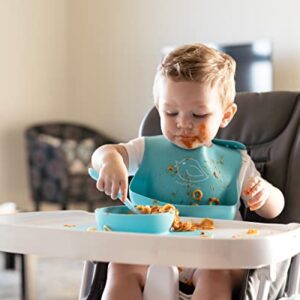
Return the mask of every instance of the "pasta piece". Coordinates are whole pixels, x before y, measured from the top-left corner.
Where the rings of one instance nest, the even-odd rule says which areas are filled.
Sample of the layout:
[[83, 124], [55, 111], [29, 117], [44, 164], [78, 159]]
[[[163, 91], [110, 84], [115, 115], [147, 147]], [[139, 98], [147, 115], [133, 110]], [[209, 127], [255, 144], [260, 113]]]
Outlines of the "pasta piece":
[[190, 221], [189, 220], [184, 222], [180, 220], [178, 208], [177, 210], [174, 205], [170, 204], [167, 204], [163, 206], [149, 206], [137, 205], [136, 208], [140, 210], [142, 213], [147, 214], [152, 214], [170, 212], [175, 212], [174, 219], [172, 226], [172, 230], [175, 231], [185, 231], [206, 230], [210, 230], [214, 229], [214, 224], [213, 220], [205, 218], [199, 223], [194, 222]]
[[255, 235], [259, 234], [259, 230], [257, 229], [251, 229], [251, 228], [247, 230], [247, 234], [251, 235]]
[[197, 189], [193, 191], [192, 194], [193, 199], [197, 201], [201, 201], [201, 200], [203, 196], [203, 192], [199, 189]]
[[218, 198], [214, 197], [210, 198], [209, 199], [209, 205], [219, 205], [220, 204], [220, 200]]

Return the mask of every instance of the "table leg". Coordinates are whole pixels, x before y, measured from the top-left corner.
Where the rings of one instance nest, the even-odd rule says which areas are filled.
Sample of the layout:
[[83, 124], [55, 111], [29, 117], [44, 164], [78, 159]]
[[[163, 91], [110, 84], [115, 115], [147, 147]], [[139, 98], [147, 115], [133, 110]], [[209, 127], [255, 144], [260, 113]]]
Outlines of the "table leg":
[[14, 270], [15, 268], [15, 258], [16, 254], [12, 253], [4, 253], [5, 257], [5, 269], [8, 270]]
[[21, 299], [24, 300], [36, 300], [36, 282], [37, 262], [37, 257], [34, 255], [23, 255], [22, 253], [21, 258]]

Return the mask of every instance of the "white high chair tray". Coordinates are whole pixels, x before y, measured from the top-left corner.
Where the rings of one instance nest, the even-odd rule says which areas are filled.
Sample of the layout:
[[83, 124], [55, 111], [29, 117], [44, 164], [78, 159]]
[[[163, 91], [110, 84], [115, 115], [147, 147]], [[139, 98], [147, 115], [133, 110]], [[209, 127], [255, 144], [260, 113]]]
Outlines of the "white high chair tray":
[[[20, 213], [13, 215], [0, 215], [0, 251], [56, 257], [62, 257], [82, 260], [103, 261], [111, 261], [123, 263], [167, 265], [207, 268], [255, 268], [276, 263], [292, 256], [300, 252], [300, 224], [292, 223], [286, 225], [280, 224], [268, 224], [237, 221], [215, 220], [215, 230], [203, 231], [204, 235], [199, 232], [173, 233], [162, 235], [113, 232], [88, 232], [87, 227], [96, 227], [94, 214], [83, 211], [55, 211], [53, 212], [42, 212]], [[247, 234], [248, 229], [258, 229], [258, 234], [254, 235]]]

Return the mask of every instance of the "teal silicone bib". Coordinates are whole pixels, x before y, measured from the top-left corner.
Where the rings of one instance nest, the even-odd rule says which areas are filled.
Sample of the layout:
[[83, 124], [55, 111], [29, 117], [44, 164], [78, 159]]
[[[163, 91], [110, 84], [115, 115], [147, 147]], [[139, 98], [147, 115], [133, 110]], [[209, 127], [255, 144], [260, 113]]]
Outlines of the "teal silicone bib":
[[211, 147], [200, 147], [196, 149], [188, 150], [178, 147], [161, 136], [145, 137], [145, 150], [143, 160], [139, 169], [130, 184], [130, 196], [133, 204], [150, 205], [170, 203], [175, 205], [180, 210], [180, 215], [185, 216], [205, 217], [227, 219], [234, 219], [238, 205], [239, 197], [237, 182], [241, 166], [242, 157], [239, 149], [245, 149], [244, 145], [232, 141], [214, 140]]

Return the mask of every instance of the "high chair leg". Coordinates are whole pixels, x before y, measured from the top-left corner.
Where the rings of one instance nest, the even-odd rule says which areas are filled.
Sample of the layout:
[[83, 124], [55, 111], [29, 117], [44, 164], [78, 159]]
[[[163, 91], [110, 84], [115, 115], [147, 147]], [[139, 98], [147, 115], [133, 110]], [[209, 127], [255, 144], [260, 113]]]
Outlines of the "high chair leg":
[[92, 281], [94, 274], [95, 265], [93, 262], [89, 261], [85, 261], [84, 264], [83, 268], [83, 272], [81, 282], [79, 294], [79, 300], [82, 300], [87, 299], [91, 286]]
[[148, 270], [143, 296], [143, 300], [163, 299], [166, 300], [178, 300], [179, 294], [179, 278], [178, 271], [177, 267], [171, 266], [150, 266]]
[[267, 300], [271, 282], [275, 281], [276, 277], [276, 265], [270, 265], [261, 268], [257, 270], [258, 272], [258, 277], [260, 280], [259, 288], [257, 296], [257, 300]]
[[291, 266], [289, 272], [289, 278], [288, 283], [286, 289], [286, 294], [291, 297], [295, 297], [296, 294], [297, 296], [299, 286], [300, 276], [300, 254], [298, 254], [294, 257], [293, 257]]

